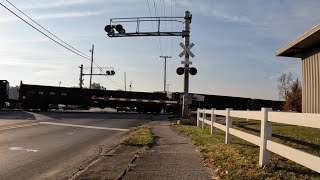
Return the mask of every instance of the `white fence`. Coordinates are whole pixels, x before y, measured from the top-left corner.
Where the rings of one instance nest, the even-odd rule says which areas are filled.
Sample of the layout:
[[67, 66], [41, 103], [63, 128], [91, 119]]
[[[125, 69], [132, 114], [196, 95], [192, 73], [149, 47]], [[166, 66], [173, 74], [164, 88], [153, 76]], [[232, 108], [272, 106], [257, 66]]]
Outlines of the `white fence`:
[[[271, 122], [315, 128], [320, 128], [320, 114], [296, 113], [279, 112], [273, 111], [268, 108], [262, 108], [261, 111], [241, 111], [229, 109], [224, 110], [206, 109], [197, 109], [197, 126], [200, 126], [200, 122], [203, 129], [205, 123], [211, 126], [211, 134], [213, 135], [216, 128], [220, 129], [226, 132], [225, 135], [225, 143], [229, 145], [232, 141], [231, 135], [236, 136], [260, 147], [259, 158], [259, 166], [266, 166], [270, 164], [270, 152], [272, 152], [291, 160], [308, 168], [320, 173], [320, 157], [286, 146], [276, 142], [271, 141], [272, 133], [272, 126]], [[261, 127], [260, 136], [253, 135], [236, 129], [232, 128], [232, 117], [236, 117], [240, 118], [260, 120], [261, 122]], [[225, 116], [225, 125], [220, 124], [216, 122], [216, 115]], [[206, 119], [206, 114], [210, 114], [211, 116], [210, 120]]]

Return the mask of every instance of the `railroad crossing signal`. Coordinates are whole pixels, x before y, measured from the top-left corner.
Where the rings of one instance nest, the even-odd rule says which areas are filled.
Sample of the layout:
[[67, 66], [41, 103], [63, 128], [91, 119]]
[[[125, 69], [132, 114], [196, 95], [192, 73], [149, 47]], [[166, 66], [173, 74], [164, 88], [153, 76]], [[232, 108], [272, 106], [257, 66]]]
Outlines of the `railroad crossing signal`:
[[179, 69], [178, 67], [176, 71], [178, 75], [183, 75], [184, 73], [184, 68], [183, 67], [179, 67]]
[[193, 67], [192, 66], [189, 70], [189, 73], [192, 75], [196, 75], [197, 73], [197, 69]]
[[182, 43], [178, 44], [184, 49], [183, 52], [182, 51], [179, 55], [179, 57], [181, 57], [187, 53], [188, 54], [193, 58], [196, 56], [189, 50], [194, 46], [194, 43], [192, 43], [187, 47]]
[[110, 72], [109, 70], [105, 72], [107, 73], [105, 74], [110, 75], [114, 75], [115, 73], [115, 71], [111, 70]]

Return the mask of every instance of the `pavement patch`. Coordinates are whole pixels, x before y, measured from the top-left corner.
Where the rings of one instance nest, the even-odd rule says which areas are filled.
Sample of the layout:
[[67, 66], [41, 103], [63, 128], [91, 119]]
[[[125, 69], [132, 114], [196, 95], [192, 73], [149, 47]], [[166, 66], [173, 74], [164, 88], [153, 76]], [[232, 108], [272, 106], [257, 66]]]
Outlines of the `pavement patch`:
[[129, 131], [129, 129], [115, 128], [104, 127], [96, 126], [79, 125], [75, 124], [58, 123], [54, 122], [40, 122], [40, 124], [52, 125], [65, 126], [72, 127], [85, 128], [92, 129], [105, 130], [120, 131]]
[[36, 126], [40, 124], [38, 123], [30, 123], [26, 124], [22, 124], [12, 125], [8, 126], [0, 127], [0, 131], [5, 130], [13, 129], [27, 127]]
[[122, 179], [133, 164], [137, 157], [136, 153], [143, 148], [137, 147], [120, 145], [105, 155], [101, 156], [97, 162], [94, 162], [92, 166], [86, 169], [83, 173], [83, 170], [80, 175], [75, 178], [70, 178], [67, 180], [73, 180], [96, 179]]

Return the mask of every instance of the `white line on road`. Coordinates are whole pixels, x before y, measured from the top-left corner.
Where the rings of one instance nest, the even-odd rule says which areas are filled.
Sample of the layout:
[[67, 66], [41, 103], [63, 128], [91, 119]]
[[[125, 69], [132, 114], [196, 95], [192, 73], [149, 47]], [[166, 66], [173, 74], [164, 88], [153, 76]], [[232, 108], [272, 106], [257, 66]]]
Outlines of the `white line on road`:
[[63, 123], [47, 122], [40, 122], [40, 124], [54, 125], [63, 126], [75, 127], [84, 128], [95, 129], [106, 130], [121, 131], [129, 131], [129, 129], [113, 128], [104, 127], [94, 126], [79, 125], [75, 124], [67, 124]]
[[20, 150], [30, 152], [37, 152], [40, 150], [34, 149], [28, 149], [21, 147], [10, 147], [9, 150], [20, 151]]

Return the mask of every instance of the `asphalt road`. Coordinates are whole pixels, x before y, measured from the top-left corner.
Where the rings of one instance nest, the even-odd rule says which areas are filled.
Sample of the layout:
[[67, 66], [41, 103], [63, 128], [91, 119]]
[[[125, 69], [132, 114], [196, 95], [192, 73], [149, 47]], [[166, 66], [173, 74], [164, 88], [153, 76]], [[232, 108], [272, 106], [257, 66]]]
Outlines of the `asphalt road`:
[[[48, 112], [44, 113], [38, 112], [28, 113], [20, 111], [8, 111], [4, 112], [0, 112], [0, 179], [11, 179], [16, 180], [25, 179], [65, 179], [80, 170], [93, 160], [101, 152], [109, 149], [120, 141], [130, 128], [143, 124], [150, 120], [154, 119], [159, 120], [168, 117], [167, 115], [136, 114], [97, 112]], [[1, 126], [9, 126], [9, 128], [1, 130]], [[34, 123], [28, 126], [22, 127], [29, 124], [20, 124], [22, 123]], [[4, 120], [6, 122], [1, 124]]]

